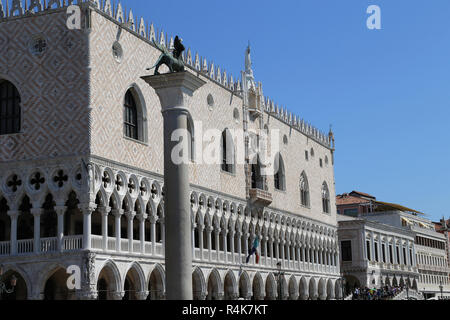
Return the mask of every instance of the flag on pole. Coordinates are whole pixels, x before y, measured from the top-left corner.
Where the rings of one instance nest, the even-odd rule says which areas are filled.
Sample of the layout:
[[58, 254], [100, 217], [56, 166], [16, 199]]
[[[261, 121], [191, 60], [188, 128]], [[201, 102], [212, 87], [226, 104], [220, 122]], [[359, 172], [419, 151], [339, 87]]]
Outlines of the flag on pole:
[[256, 264], [259, 264], [259, 259], [260, 257], [258, 251], [259, 244], [260, 240], [259, 241], [259, 236], [256, 236], [255, 240], [254, 241], [253, 246], [246, 260], [247, 265], [248, 264], [252, 255], [255, 254], [256, 256]]

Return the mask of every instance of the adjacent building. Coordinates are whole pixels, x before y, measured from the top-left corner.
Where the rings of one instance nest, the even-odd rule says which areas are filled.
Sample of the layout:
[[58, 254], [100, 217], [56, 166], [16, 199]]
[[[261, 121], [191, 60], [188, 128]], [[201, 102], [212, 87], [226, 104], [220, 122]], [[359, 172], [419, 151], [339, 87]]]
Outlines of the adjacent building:
[[337, 196], [337, 206], [339, 214], [346, 215], [355, 216], [359, 219], [363, 219], [369, 222], [375, 222], [383, 225], [392, 227], [412, 234], [414, 241], [411, 243], [401, 241], [393, 245], [394, 257], [402, 265], [406, 267], [410, 265], [418, 269], [419, 276], [417, 286], [418, 291], [422, 293], [425, 298], [438, 297], [446, 297], [450, 296], [450, 290], [447, 246], [448, 240], [444, 234], [435, 231], [435, 225], [420, 212], [401, 205], [379, 201], [373, 196], [359, 192], [354, 191], [350, 193]]
[[412, 290], [418, 291], [419, 277], [418, 269], [416, 261], [414, 257], [414, 233], [410, 231], [358, 217], [342, 215], [338, 215], [338, 221], [339, 225], [338, 232], [339, 241], [341, 248], [341, 271], [346, 281], [346, 285], [347, 295], [353, 288], [374, 288], [378, 289], [387, 286], [400, 287], [404, 287], [408, 286]]

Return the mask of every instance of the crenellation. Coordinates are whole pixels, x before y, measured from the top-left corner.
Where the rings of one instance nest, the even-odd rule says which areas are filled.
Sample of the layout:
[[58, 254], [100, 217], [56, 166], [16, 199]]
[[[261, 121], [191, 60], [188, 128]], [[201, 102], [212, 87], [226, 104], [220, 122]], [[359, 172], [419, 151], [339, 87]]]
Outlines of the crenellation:
[[115, 17], [115, 18], [118, 22], [125, 23], [126, 19], [124, 19], [124, 14], [121, 3], [119, 2], [117, 6]]
[[112, 7], [111, 2], [110, 0], [104, 0], [103, 12], [111, 17], [113, 17]]
[[128, 16], [128, 18], [127, 23], [129, 28], [135, 32], [136, 32], [136, 28], [133, 14], [132, 10], [130, 9]]

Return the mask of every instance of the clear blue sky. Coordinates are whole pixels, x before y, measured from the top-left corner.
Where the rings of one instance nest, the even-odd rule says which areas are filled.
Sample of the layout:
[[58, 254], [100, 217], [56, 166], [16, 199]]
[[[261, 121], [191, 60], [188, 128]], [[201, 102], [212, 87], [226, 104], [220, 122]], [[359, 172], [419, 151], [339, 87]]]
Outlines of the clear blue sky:
[[[262, 81], [265, 94], [325, 132], [333, 124], [336, 140], [335, 174], [337, 194], [357, 190], [375, 195], [379, 200], [399, 203], [427, 213], [429, 218], [436, 220], [444, 216], [449, 217], [450, 181], [450, 125], [450, 0], [288, 0], [226, 0], [158, 1], [126, 0], [122, 3], [128, 8], [133, 8], [134, 16], [142, 16], [169, 34], [182, 36], [184, 44], [237, 77], [243, 68], [245, 47], [250, 40], [256, 81]], [[382, 30], [368, 30], [366, 8], [373, 4], [381, 7]]]

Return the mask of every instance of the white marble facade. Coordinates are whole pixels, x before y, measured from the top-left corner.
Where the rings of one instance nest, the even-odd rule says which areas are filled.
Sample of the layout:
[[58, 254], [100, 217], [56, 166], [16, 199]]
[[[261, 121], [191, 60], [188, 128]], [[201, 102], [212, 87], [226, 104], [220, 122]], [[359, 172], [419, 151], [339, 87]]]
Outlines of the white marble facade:
[[[155, 33], [154, 28], [132, 18], [132, 14], [123, 12], [122, 6], [113, 7], [106, 1], [80, 1], [82, 19], [81, 30], [68, 30], [66, 7], [58, 1], [47, 1], [48, 10], [38, 6], [20, 5], [21, 1], [9, 1], [9, 14], [3, 1], [0, 17], [0, 80], [13, 84], [20, 95], [21, 129], [13, 134], [0, 135], [0, 264], [4, 265], [6, 278], [14, 274], [18, 279], [15, 299], [164, 299], [164, 241], [167, 236], [164, 231], [162, 115], [156, 93], [140, 78], [158, 57], [159, 51], [151, 44], [153, 40], [170, 47], [170, 36]], [[195, 299], [335, 299], [341, 296], [334, 181], [333, 136], [324, 134], [263, 96], [260, 82], [242, 91], [242, 83], [188, 50], [184, 57], [188, 69], [207, 82], [195, 95], [191, 114], [194, 131], [212, 129], [279, 130], [280, 151], [284, 164], [283, 188], [275, 188], [274, 176], [267, 176], [264, 191], [255, 197], [271, 198], [268, 206], [254, 206], [249, 164], [237, 164], [231, 173], [223, 171], [220, 165], [206, 165], [196, 161], [190, 166], [193, 268], [192, 278]], [[138, 133], [135, 140], [124, 135], [124, 100], [127, 92], [131, 92], [137, 106]], [[82, 271], [81, 290], [69, 290], [66, 285], [68, 266], [79, 265]], [[243, 263], [256, 234], [261, 238], [260, 263], [256, 265], [254, 256], [248, 264]], [[308, 195], [307, 201], [302, 201], [302, 190]]]

